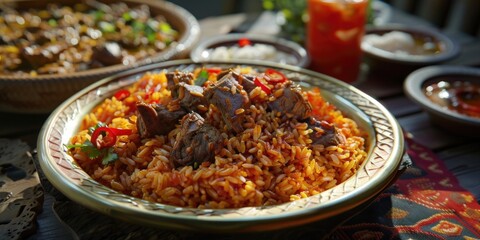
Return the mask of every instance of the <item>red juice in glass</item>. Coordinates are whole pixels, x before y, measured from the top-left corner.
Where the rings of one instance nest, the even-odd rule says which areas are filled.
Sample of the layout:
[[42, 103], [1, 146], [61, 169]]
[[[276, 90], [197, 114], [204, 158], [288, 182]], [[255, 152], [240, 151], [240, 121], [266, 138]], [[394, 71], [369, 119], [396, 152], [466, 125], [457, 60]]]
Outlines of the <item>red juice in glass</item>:
[[308, 0], [308, 10], [309, 20], [307, 24], [307, 49], [311, 59], [310, 69], [319, 72], [326, 74], [349, 83], [354, 82], [359, 77], [362, 53], [361, 48], [361, 41], [364, 34], [365, 28], [368, 0]]

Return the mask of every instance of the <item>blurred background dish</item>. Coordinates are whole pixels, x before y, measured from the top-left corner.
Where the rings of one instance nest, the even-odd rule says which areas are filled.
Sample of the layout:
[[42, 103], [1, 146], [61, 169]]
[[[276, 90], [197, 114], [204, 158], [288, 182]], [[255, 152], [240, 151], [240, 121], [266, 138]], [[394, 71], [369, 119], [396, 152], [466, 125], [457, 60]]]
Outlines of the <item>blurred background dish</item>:
[[443, 63], [456, 57], [459, 53], [459, 46], [444, 34], [431, 27], [398, 25], [384, 25], [382, 26], [368, 26], [365, 33], [362, 43], [362, 47], [365, 61], [373, 73], [382, 73], [392, 78], [399, 80], [403, 80], [408, 74], [416, 69], [426, 66]]
[[378, 0], [375, 0], [371, 1], [371, 13], [368, 20], [368, 23], [372, 25], [382, 25], [386, 24], [391, 20], [392, 16], [392, 7], [388, 4], [382, 1]]
[[445, 65], [441, 66], [431, 66], [422, 68], [415, 71], [408, 75], [404, 84], [404, 91], [408, 97], [428, 112], [433, 122], [439, 126], [453, 133], [477, 137], [480, 132], [480, 68], [462, 66]]
[[309, 62], [309, 58], [305, 49], [297, 43], [281, 38], [271, 36], [255, 34], [229, 34], [214, 36], [204, 40], [194, 47], [190, 54], [191, 59], [196, 62], [209, 61], [222, 61], [233, 62], [237, 60], [249, 60], [259, 62], [264, 62], [266, 61], [276, 63], [293, 65], [301, 67], [306, 67]]
[[[313, 221], [329, 221], [334, 217], [350, 211], [358, 211], [359, 207], [369, 203], [396, 179], [403, 168], [401, 164], [404, 157], [404, 141], [403, 134], [397, 121], [379, 102], [352, 86], [327, 76], [289, 65], [274, 63], [253, 63], [249, 61], [227, 62], [195, 63], [190, 60], [178, 60], [154, 64], [119, 74], [91, 85], [67, 100], [54, 111], [44, 125], [38, 139], [38, 154], [40, 166], [48, 179], [57, 189], [73, 200], [99, 212], [124, 220], [146, 225], [173, 229], [221, 233], [250, 232], [285, 228]], [[366, 132], [367, 157], [357, 173], [336, 186], [312, 196], [279, 205], [222, 209], [207, 209], [187, 208], [151, 202], [120, 193], [96, 181], [77, 165], [66, 149], [65, 145], [78, 129], [85, 115], [103, 100], [110, 97], [120, 89], [124, 89], [138, 81], [139, 77], [145, 73], [170, 72], [177, 70], [183, 72], [190, 72], [200, 67], [211, 68], [231, 69], [239, 66], [250, 68], [262, 72], [268, 69], [275, 69], [307, 89], [318, 87], [324, 99], [335, 106]]]
[[52, 0], [26, 1], [9, 0], [2, 2], [2, 15], [1, 28], [3, 33], [0, 43], [0, 52], [2, 53], [0, 73], [0, 111], [23, 113], [46, 113], [51, 111], [59, 104], [74, 93], [94, 82], [112, 74], [143, 65], [185, 56], [199, 37], [200, 31], [198, 22], [188, 11], [174, 4], [164, 1], [127, 0], [119, 2], [108, 0], [89, 0], [81, 3], [71, 0], [54, 1]]

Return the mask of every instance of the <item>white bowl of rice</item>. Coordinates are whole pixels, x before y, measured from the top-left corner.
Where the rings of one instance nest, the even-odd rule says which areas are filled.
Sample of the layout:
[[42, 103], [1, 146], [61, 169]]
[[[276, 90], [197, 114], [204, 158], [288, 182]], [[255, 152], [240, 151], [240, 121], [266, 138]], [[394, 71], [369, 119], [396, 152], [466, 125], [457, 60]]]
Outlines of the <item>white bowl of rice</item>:
[[220, 61], [233, 62], [237, 60], [247, 60], [257, 62], [269, 62], [306, 67], [309, 63], [309, 58], [305, 49], [297, 43], [285, 39], [266, 35], [252, 34], [227, 34], [225, 35], [219, 35], [211, 37], [202, 41], [194, 47], [190, 53], [191, 59], [196, 62], [215, 61]]
[[[395, 118], [378, 102], [356, 88], [328, 76], [282, 64], [250, 63], [246, 61], [198, 63], [188, 60], [178, 60], [147, 66], [107, 78], [88, 87], [68, 99], [53, 112], [44, 125], [38, 139], [39, 164], [49, 182], [71, 200], [99, 212], [125, 221], [152, 227], [201, 232], [234, 233], [279, 230], [318, 221], [330, 226], [334, 217], [341, 222], [369, 203], [395, 180], [404, 168], [408, 157], [405, 153], [403, 134]], [[149, 128], [149, 117], [182, 110], [190, 108], [173, 122], [162, 117], [157, 127]], [[155, 108], [154, 115], [139, 110], [146, 106]], [[198, 153], [199, 148], [211, 151]], [[223, 101], [216, 98], [230, 96]]]

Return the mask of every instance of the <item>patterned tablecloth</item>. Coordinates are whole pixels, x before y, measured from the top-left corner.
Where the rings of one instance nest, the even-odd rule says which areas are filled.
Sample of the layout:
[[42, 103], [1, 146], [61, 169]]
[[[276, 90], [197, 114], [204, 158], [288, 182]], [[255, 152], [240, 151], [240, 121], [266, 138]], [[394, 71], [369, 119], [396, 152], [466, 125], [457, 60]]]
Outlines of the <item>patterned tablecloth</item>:
[[449, 172], [443, 163], [435, 154], [425, 147], [417, 143], [407, 135], [406, 141], [408, 146], [407, 152], [412, 159], [413, 165], [389, 188], [374, 201], [369, 207], [341, 226], [329, 237], [333, 239], [480, 239], [480, 206], [472, 194], [462, 188], [455, 177]]
[[[149, 239], [206, 239], [261, 239], [342, 239], [480, 239], [480, 206], [473, 195], [461, 187], [456, 179], [447, 169], [441, 160], [429, 149], [417, 143], [406, 134], [407, 152], [413, 161], [413, 166], [407, 169], [394, 184], [381, 194], [369, 205], [362, 210], [346, 214], [329, 223], [321, 222], [273, 232], [248, 234], [223, 235], [180, 232], [150, 228], [129, 224], [97, 213], [87, 209], [69, 200], [51, 186], [45, 179], [41, 179], [45, 192], [56, 198], [53, 208], [57, 216], [73, 234], [72, 239], [134, 239], [138, 238]], [[15, 225], [5, 221], [0, 227], [3, 233], [10, 231], [12, 227], [18, 229]], [[24, 230], [30, 230], [16, 235], [23, 238], [34, 231], [30, 223]], [[5, 184], [0, 190], [7, 191]], [[13, 234], [11, 239], [17, 239]], [[340, 221], [344, 223], [339, 226]]]

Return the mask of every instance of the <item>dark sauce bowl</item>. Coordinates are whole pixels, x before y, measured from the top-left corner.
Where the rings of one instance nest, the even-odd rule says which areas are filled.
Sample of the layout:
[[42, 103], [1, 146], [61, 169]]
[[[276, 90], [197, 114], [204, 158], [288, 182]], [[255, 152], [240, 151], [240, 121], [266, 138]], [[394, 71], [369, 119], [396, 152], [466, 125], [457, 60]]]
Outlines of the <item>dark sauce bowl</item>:
[[404, 83], [404, 90], [406, 95], [413, 101], [418, 104], [427, 112], [428, 112], [433, 123], [453, 133], [466, 136], [479, 137], [480, 131], [480, 68], [469, 67], [465, 66], [442, 65], [425, 67], [417, 70], [408, 75]]

